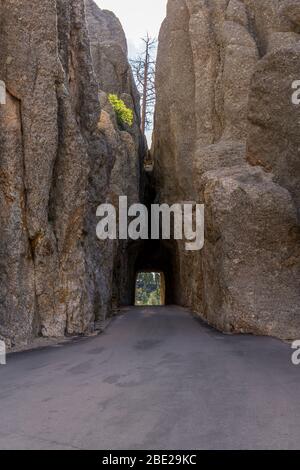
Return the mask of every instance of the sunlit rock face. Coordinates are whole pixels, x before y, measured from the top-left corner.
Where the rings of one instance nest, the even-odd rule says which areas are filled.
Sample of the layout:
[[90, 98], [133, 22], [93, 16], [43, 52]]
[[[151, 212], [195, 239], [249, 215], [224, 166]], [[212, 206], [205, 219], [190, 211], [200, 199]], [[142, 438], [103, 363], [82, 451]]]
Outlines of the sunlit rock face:
[[[106, 53], [108, 62], [101, 61], [101, 70], [94, 66], [91, 54], [91, 42], [87, 25], [85, 4], [83, 0], [11, 0], [0, 4], [1, 23], [0, 80], [5, 81], [7, 92], [6, 105], [0, 105], [0, 218], [1, 222], [0, 249], [0, 336], [9, 346], [26, 344], [37, 336], [55, 337], [89, 332], [110, 313], [112, 298], [112, 274], [115, 260], [96, 238], [96, 207], [119, 191], [130, 172], [130, 185], [134, 197], [138, 197], [139, 178], [140, 138], [137, 133], [139, 114], [135, 91], [120, 84], [114, 92], [125, 93], [128, 104], [135, 107], [135, 126], [131, 132], [119, 131], [114, 114], [99, 86], [105, 83], [108, 75], [109, 49]], [[103, 37], [106, 42], [109, 24], [105, 30], [106, 18], [111, 15], [106, 13], [93, 38], [94, 42], [103, 29]], [[118, 28], [109, 34], [125, 45], [124, 34], [115, 18]], [[113, 50], [111, 61], [118, 65], [118, 58]], [[124, 68], [125, 50], [118, 68]], [[99, 18], [103, 13], [94, 6]], [[120, 77], [115, 76], [115, 85]]]
[[179, 243], [178, 302], [190, 306], [211, 324], [226, 332], [243, 332], [273, 335], [282, 338], [298, 338], [300, 334], [300, 272], [299, 233], [300, 177], [299, 138], [300, 106], [292, 105], [292, 82], [300, 79], [300, 44], [299, 1], [256, 0], [212, 0], [208, 2], [200, 0], [169, 0], [167, 16], [160, 33], [157, 72], [157, 102], [153, 150], [156, 161], [155, 168], [156, 184], [161, 202], [195, 200], [206, 204], [206, 239], [204, 249], [199, 253], [187, 253]]

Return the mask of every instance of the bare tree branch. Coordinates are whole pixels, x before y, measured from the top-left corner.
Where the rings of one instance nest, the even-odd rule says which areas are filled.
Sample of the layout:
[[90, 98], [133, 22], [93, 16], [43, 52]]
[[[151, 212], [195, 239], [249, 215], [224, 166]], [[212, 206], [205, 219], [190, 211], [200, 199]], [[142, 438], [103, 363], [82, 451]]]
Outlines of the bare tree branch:
[[142, 112], [141, 127], [143, 134], [147, 130], [151, 129], [152, 125], [156, 97], [155, 86], [155, 61], [154, 59], [157, 42], [156, 38], [151, 38], [148, 33], [145, 38], [141, 38], [143, 45], [143, 52], [130, 61], [136, 83], [141, 96], [141, 104]]

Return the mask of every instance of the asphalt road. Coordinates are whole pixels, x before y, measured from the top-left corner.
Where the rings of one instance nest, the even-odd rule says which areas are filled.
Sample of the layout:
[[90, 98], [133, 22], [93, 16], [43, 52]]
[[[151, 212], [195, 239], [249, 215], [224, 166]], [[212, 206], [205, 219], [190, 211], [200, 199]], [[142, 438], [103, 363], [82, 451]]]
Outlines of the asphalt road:
[[300, 449], [300, 368], [291, 364], [291, 346], [270, 338], [245, 336], [225, 336], [202, 324], [183, 309], [175, 307], [157, 308], [132, 308], [125, 314], [115, 319], [103, 335], [79, 340], [60, 346], [9, 355], [7, 366], [0, 366], [0, 449], [6, 449], [187, 449]]

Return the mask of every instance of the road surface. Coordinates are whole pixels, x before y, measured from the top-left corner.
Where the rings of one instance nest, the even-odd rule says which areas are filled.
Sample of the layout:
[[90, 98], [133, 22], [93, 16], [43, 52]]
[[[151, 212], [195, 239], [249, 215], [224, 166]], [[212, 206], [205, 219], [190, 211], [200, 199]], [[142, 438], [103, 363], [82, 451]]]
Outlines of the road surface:
[[0, 366], [0, 449], [170, 449], [300, 449], [300, 367], [292, 366], [290, 346], [274, 339], [261, 337], [223, 335], [204, 325], [182, 308], [174, 307], [156, 308], [132, 308], [114, 320], [103, 335], [74, 341], [64, 345], [9, 355], [6, 366]]

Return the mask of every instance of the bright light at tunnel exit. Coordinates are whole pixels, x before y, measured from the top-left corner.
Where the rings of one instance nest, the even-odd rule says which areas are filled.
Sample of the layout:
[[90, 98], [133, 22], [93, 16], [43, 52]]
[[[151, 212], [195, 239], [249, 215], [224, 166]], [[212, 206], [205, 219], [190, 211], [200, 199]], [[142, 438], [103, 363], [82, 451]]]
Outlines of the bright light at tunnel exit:
[[165, 305], [165, 277], [163, 272], [155, 272], [147, 271], [145, 272], [138, 272], [136, 277], [135, 296], [135, 306], [161, 306]]

